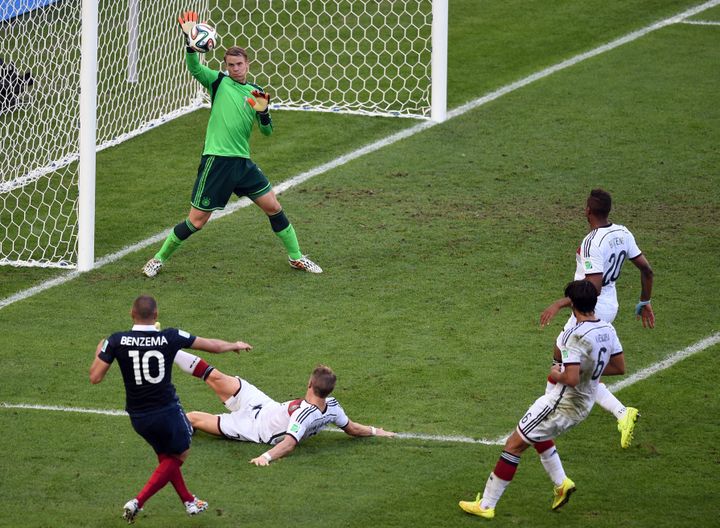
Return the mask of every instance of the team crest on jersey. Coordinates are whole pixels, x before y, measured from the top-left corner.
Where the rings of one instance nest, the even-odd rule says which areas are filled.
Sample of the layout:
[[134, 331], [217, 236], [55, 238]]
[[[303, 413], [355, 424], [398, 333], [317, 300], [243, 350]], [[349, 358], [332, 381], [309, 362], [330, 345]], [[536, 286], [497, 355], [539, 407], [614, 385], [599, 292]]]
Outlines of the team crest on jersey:
[[590, 260], [585, 260], [584, 262], [584, 266], [586, 270], [588, 270], [592, 269], [592, 264]]
[[201, 201], [201, 204], [205, 207], [209, 206], [210, 204], [210, 198], [208, 197], [203, 197]]
[[567, 349], [563, 349], [562, 351], [561, 349], [561, 356], [564, 362], [569, 359], [569, 352]]
[[293, 424], [290, 429], [290, 432], [295, 433], [297, 433], [299, 430], [299, 425], [297, 424]]

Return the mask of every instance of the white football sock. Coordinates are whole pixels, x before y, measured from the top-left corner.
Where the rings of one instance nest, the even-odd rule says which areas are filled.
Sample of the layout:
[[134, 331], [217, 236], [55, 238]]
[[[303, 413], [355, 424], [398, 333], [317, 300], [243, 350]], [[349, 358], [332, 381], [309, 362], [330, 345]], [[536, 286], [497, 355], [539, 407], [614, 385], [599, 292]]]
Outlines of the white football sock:
[[566, 477], [566, 475], [560, 458], [555, 447], [553, 447], [540, 454], [540, 459], [543, 466], [555, 486], [560, 486]]
[[510, 481], [502, 480], [493, 473], [491, 472], [486, 484], [482, 497], [480, 506], [484, 509], [494, 509], [499, 500], [504, 492]]
[[600, 383], [596, 392], [596, 403], [619, 419], [626, 413], [626, 407], [612, 394], [604, 383]]

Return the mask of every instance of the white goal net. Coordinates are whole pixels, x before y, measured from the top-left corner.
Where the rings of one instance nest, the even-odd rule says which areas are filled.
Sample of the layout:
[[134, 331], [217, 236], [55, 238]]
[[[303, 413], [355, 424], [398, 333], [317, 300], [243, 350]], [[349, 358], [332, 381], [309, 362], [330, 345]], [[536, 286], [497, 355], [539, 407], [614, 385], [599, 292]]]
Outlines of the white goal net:
[[[97, 151], [110, 147], [166, 121], [208, 104], [207, 97], [185, 69], [181, 34], [174, 21], [183, 10], [194, 10], [216, 27], [221, 40], [219, 49], [203, 57], [211, 68], [222, 69], [222, 51], [233, 43], [249, 49], [252, 82], [266, 87], [272, 95], [272, 108], [423, 118], [431, 117], [433, 0], [300, 0], [296, 1], [140, 0], [100, 0], [98, 4], [97, 85], [95, 140]], [[81, 81], [82, 0], [10, 0], [0, 2], [0, 239], [0, 264], [23, 266], [74, 267], [78, 261], [78, 162], [80, 158], [79, 130]]]

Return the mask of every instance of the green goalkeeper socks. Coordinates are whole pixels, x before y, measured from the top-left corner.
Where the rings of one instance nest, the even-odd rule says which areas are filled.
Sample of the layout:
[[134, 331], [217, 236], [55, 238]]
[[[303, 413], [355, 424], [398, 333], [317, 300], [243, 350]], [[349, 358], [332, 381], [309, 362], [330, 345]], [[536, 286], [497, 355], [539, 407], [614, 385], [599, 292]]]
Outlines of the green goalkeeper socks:
[[173, 230], [166, 239], [163, 245], [159, 251], [154, 257], [162, 262], [165, 262], [184, 242], [177, 237]]
[[296, 234], [292, 224], [282, 230], [275, 233], [281, 240], [286, 249], [288, 254], [291, 259], [296, 260], [302, 258], [302, 254], [300, 250]]

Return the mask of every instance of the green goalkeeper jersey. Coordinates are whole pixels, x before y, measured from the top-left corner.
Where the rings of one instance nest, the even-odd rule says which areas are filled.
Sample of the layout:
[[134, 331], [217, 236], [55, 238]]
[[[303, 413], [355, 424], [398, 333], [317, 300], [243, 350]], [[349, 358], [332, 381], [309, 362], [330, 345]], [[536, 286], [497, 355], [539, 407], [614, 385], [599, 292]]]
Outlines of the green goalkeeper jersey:
[[250, 152], [249, 141], [254, 122], [258, 122], [259, 130], [268, 137], [273, 131], [272, 123], [268, 115], [265, 126], [261, 123], [259, 114], [248, 104], [247, 99], [253, 90], [263, 90], [258, 86], [248, 83], [240, 83], [225, 75], [201, 64], [196, 52], [186, 52], [186, 64], [191, 74], [209, 91], [212, 103], [209, 121], [207, 128], [203, 155], [217, 155], [221, 156], [250, 158]]

